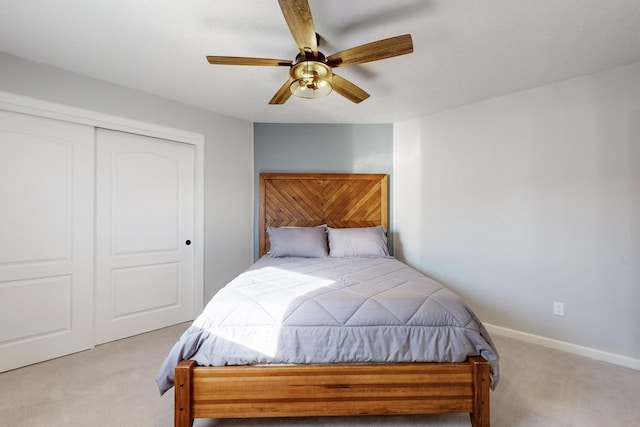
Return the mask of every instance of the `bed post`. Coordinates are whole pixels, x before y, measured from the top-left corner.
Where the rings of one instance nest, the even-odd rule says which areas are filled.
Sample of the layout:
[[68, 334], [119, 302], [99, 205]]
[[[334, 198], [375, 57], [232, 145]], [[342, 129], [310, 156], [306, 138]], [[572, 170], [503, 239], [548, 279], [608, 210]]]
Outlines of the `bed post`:
[[192, 385], [191, 383], [193, 366], [196, 366], [196, 362], [192, 360], [181, 360], [175, 369], [175, 375], [174, 388], [175, 390], [174, 427], [191, 427], [193, 424], [193, 418], [191, 400]]
[[470, 413], [471, 423], [473, 427], [490, 427], [490, 421], [490, 365], [488, 361], [479, 356], [476, 356], [468, 358], [472, 365], [473, 373], [473, 412]]

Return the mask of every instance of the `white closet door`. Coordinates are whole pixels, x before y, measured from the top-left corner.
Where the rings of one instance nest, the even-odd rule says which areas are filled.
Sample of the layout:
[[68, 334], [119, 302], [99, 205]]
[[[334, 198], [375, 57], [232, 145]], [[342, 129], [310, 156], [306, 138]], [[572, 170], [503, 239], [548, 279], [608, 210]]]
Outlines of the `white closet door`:
[[94, 131], [92, 127], [0, 110], [0, 372], [91, 348], [93, 344], [93, 161], [94, 157], [93, 146]]
[[193, 319], [194, 265], [194, 245], [201, 242], [192, 242], [194, 229], [194, 149], [192, 145], [116, 131], [97, 129], [96, 164], [97, 173], [96, 198], [96, 344], [102, 343], [187, 321]]

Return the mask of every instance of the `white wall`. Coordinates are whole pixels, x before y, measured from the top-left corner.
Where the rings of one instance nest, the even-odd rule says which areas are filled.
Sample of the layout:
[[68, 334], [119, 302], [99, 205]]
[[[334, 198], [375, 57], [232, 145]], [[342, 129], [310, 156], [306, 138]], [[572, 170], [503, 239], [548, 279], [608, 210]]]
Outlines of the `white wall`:
[[205, 302], [209, 300], [218, 289], [250, 265], [253, 261], [253, 123], [210, 112], [137, 91], [26, 60], [0, 52], [0, 91], [8, 92], [115, 116], [196, 132], [205, 135], [205, 284]]
[[[561, 82], [405, 122], [394, 125], [394, 225], [397, 256], [458, 292], [486, 323], [640, 360], [640, 62], [624, 67]], [[553, 300], [565, 303], [565, 317], [552, 315]]]

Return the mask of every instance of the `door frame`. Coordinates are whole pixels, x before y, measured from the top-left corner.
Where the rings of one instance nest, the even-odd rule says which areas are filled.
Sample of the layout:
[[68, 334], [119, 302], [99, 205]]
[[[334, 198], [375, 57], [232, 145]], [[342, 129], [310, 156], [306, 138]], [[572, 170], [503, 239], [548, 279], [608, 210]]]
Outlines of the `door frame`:
[[195, 150], [194, 203], [194, 282], [193, 309], [194, 315], [202, 311], [204, 304], [204, 209], [205, 204], [204, 191], [204, 160], [205, 139], [203, 134], [92, 111], [5, 92], [0, 91], [0, 109], [15, 112], [92, 126], [96, 128], [103, 128], [174, 141], [193, 145]]

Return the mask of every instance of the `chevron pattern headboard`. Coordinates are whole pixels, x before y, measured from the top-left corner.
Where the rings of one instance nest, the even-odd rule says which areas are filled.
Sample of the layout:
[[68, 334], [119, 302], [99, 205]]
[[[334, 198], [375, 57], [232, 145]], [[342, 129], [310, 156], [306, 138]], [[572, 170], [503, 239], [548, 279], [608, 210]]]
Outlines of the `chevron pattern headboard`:
[[314, 226], [324, 224], [334, 228], [377, 226], [382, 225], [388, 228], [388, 180], [386, 174], [318, 174], [264, 173], [260, 175], [259, 202], [259, 257], [268, 252], [269, 244], [266, 229], [270, 226]]

